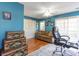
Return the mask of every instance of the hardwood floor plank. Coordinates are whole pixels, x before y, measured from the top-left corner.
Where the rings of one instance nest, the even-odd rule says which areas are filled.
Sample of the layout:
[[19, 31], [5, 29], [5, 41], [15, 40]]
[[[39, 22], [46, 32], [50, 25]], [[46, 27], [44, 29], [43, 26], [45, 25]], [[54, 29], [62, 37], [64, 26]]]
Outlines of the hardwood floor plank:
[[49, 44], [49, 43], [36, 39], [32, 39], [28, 41], [28, 53], [30, 53], [36, 50], [45, 45]]

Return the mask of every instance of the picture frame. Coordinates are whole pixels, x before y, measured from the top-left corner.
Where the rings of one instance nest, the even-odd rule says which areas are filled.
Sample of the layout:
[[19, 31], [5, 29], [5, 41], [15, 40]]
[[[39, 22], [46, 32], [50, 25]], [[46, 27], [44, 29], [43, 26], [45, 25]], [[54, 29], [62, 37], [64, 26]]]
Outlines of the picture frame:
[[54, 22], [52, 22], [48, 20], [47, 22], [46, 20], [46, 26], [54, 26]]
[[11, 20], [11, 12], [3, 12], [3, 19], [7, 20]]
[[50, 25], [53, 26], [54, 26], [54, 22], [50, 22]]
[[46, 21], [45, 25], [48, 26], [49, 25], [49, 21]]

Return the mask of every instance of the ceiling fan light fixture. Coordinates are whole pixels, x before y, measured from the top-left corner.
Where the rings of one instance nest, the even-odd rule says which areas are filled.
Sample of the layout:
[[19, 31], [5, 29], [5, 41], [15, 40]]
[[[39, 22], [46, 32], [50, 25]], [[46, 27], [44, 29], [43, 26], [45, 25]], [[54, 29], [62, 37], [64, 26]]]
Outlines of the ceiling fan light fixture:
[[44, 13], [44, 16], [48, 17], [51, 16], [51, 13], [47, 11]]

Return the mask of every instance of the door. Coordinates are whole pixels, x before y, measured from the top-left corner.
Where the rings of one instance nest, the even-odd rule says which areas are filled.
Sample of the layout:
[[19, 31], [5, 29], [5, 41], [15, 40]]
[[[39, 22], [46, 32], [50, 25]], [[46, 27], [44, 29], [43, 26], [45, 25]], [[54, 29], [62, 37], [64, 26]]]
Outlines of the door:
[[35, 37], [36, 27], [36, 21], [29, 19], [24, 19], [24, 30], [26, 39], [34, 38]]

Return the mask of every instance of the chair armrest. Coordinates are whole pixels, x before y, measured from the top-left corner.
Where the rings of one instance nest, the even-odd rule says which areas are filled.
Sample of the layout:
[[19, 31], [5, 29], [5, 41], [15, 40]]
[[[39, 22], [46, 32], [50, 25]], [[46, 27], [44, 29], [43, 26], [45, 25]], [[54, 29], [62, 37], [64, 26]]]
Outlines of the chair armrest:
[[66, 37], [68, 41], [70, 38], [69, 36], [63, 35], [60, 37], [65, 39]]
[[60, 41], [65, 41], [67, 44], [67, 40], [63, 38], [60, 38]]

